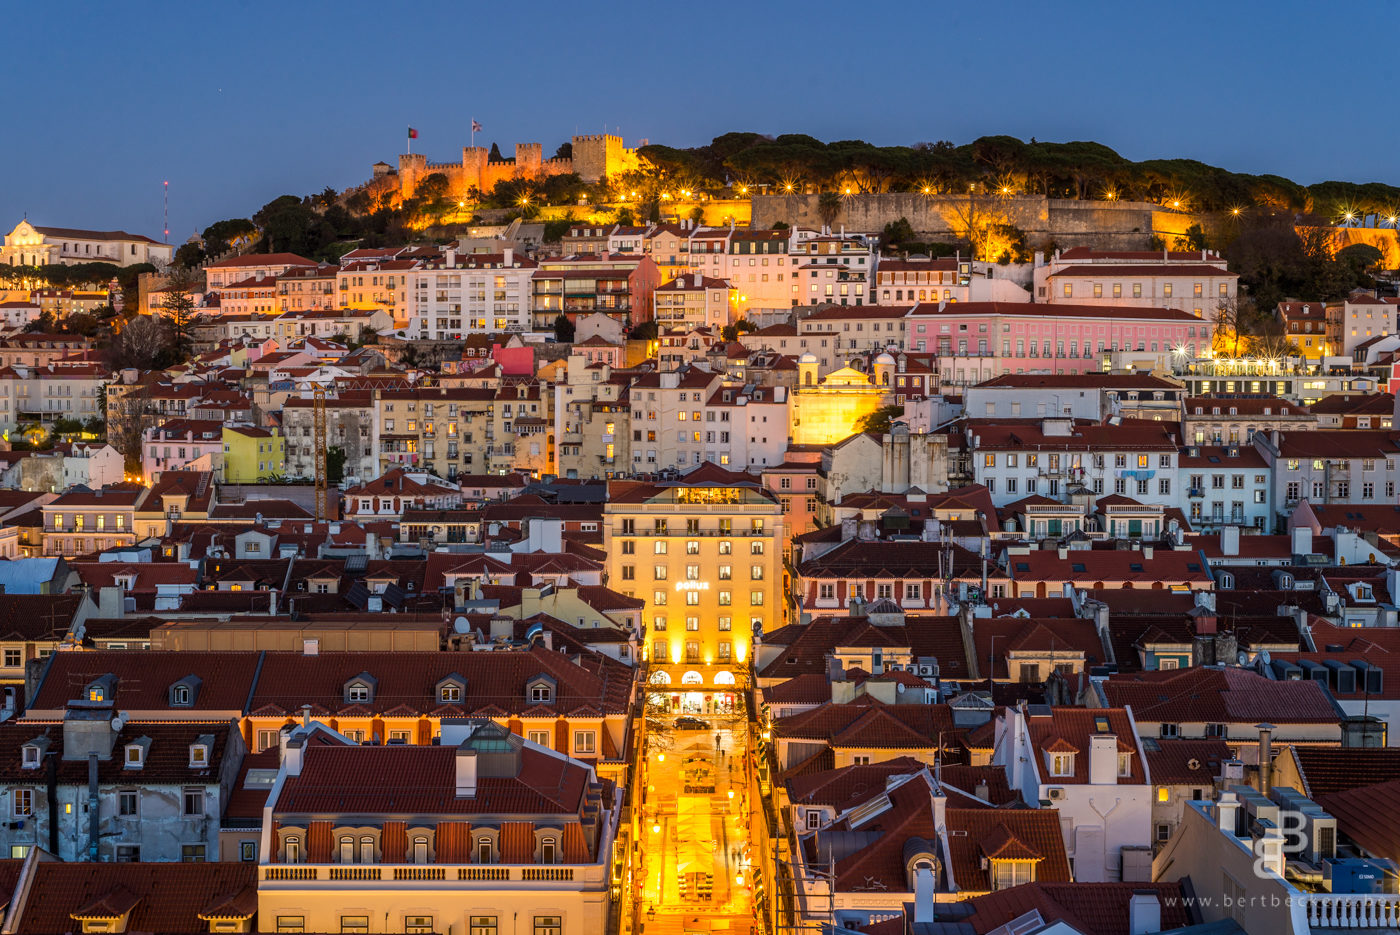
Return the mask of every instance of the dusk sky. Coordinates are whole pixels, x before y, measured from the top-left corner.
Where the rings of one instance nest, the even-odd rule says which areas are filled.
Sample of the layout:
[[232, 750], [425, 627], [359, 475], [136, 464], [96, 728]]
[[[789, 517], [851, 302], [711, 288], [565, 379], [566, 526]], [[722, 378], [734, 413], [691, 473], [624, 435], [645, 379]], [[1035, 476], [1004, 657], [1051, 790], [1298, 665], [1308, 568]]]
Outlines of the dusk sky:
[[547, 156], [575, 132], [619, 131], [631, 147], [641, 138], [677, 146], [698, 145], [732, 129], [900, 144], [1003, 133], [1046, 140], [1098, 140], [1130, 158], [1190, 157], [1239, 171], [1281, 174], [1305, 183], [1332, 178], [1400, 184], [1386, 39], [1400, 22], [1400, 8], [1387, 2], [1318, 5], [1298, 3], [918, 3], [721, 2], [698, 6], [648, 3], [416, 3], [23, 4], [9, 7], [1, 43], [9, 76], [0, 216], [6, 231], [25, 214], [41, 225], [124, 229], [161, 237], [161, 181], [170, 180], [170, 240], [178, 242], [220, 218], [246, 216], [276, 196], [355, 185], [378, 159], [395, 163], [410, 124], [421, 132], [413, 147], [435, 161], [459, 160], [473, 117], [484, 125], [478, 144], [541, 141]]

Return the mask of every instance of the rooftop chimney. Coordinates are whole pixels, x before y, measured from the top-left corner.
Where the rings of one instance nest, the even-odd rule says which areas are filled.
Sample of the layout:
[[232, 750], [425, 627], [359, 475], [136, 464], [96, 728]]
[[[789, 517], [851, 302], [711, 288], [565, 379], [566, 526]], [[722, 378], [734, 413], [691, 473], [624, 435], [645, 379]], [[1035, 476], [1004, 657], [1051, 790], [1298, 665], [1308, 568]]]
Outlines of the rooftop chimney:
[[936, 903], [936, 883], [931, 867], [923, 866], [915, 871], [914, 890], [914, 925], [933, 923]]
[[474, 798], [477, 790], [477, 751], [464, 745], [457, 748], [455, 758], [456, 796], [460, 798]]
[[1217, 825], [1221, 830], [1233, 835], [1236, 830], [1236, 814], [1240, 804], [1235, 793], [1230, 791], [1222, 792], [1216, 804]]
[[1091, 785], [1116, 785], [1118, 776], [1117, 759], [1117, 735], [1109, 733], [1101, 733], [1090, 737], [1089, 766], [1089, 780]]
[[1259, 731], [1259, 792], [1267, 797], [1270, 788], [1272, 761], [1271, 736], [1274, 725], [1267, 723], [1263, 723], [1256, 725]]
[[510, 267], [513, 265], [514, 257], [514, 251], [512, 247], [506, 247], [503, 252], [503, 266]]
[[1239, 541], [1240, 531], [1238, 526], [1230, 525], [1222, 527], [1220, 535], [1220, 549], [1223, 556], [1237, 556], [1239, 552]]
[[1136, 890], [1131, 896], [1129, 906], [1129, 935], [1153, 935], [1161, 930], [1161, 906], [1157, 893], [1152, 890]]
[[289, 738], [286, 744], [283, 757], [283, 765], [285, 766], [287, 775], [294, 776], [299, 776], [302, 770], [306, 743], [306, 738], [300, 734]]

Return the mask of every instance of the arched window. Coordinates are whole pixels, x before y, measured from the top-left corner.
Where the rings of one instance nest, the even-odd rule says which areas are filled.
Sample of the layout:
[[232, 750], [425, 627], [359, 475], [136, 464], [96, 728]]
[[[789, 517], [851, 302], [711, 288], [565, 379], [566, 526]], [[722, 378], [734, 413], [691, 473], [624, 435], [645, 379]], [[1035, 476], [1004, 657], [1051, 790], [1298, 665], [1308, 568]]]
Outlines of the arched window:
[[188, 686], [178, 686], [174, 689], [173, 696], [173, 701], [175, 705], [186, 705], [190, 704], [190, 690]]
[[362, 836], [360, 839], [360, 863], [370, 864], [375, 862], [375, 842], [373, 836]]
[[300, 839], [295, 837], [288, 837], [285, 842], [285, 862], [291, 864], [302, 862], [302, 852]]
[[340, 838], [340, 862], [343, 864], [350, 864], [354, 862], [355, 841], [353, 836], [345, 835]]
[[429, 862], [428, 849], [428, 839], [422, 836], [418, 836], [413, 839], [413, 863], [420, 864], [425, 864]]
[[546, 864], [553, 864], [557, 863], [557, 842], [555, 838], [551, 837], [545, 837], [541, 843], [541, 863]]

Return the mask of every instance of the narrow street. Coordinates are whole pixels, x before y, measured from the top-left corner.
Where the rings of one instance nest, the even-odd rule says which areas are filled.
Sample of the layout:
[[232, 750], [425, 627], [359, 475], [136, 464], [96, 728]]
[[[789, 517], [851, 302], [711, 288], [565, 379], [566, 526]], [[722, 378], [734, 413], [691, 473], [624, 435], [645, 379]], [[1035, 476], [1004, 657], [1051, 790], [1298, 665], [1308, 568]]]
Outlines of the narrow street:
[[653, 723], [666, 726], [650, 731], [645, 767], [646, 799], [642, 817], [642, 849], [639, 903], [639, 928], [644, 935], [679, 935], [685, 933], [731, 933], [746, 935], [760, 930], [755, 923], [750, 883], [749, 822], [750, 777], [748, 723], [743, 716], [697, 718], [663, 715]]

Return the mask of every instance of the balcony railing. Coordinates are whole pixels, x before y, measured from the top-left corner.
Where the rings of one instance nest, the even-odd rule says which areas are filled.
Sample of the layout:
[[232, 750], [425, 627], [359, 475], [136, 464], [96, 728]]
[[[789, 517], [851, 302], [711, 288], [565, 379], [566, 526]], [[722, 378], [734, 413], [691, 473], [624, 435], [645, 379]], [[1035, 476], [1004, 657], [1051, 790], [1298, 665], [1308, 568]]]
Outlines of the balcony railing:
[[1372, 928], [1392, 930], [1400, 924], [1400, 896], [1395, 895], [1343, 894], [1319, 894], [1306, 895], [1306, 909], [1307, 921], [1310, 927], [1359, 929]]
[[418, 884], [423, 882], [546, 883], [581, 883], [603, 885], [606, 881], [605, 867], [600, 864], [566, 865], [322, 865], [299, 864], [295, 865], [265, 865], [260, 868], [261, 881], [290, 883], [358, 881], [391, 884]]

